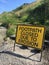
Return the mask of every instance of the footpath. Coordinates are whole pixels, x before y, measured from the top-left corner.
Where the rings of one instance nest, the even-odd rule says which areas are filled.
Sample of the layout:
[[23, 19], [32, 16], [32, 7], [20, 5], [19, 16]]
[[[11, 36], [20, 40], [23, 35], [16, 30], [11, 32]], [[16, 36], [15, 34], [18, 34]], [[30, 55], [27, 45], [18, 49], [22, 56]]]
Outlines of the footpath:
[[26, 49], [24, 48], [22, 47], [24, 46], [16, 44], [15, 51], [13, 51], [14, 43], [15, 41], [9, 38], [8, 37], [6, 42], [3, 41], [5, 40], [3, 40], [6, 35], [6, 28], [2, 27], [0, 27], [0, 65], [49, 65], [49, 49], [47, 49], [43, 50], [42, 55], [42, 60], [39, 62], [38, 62], [40, 58], [40, 54], [41, 56], [40, 52], [36, 54], [36, 52], [32, 50], [34, 49], [29, 47], [27, 48]]

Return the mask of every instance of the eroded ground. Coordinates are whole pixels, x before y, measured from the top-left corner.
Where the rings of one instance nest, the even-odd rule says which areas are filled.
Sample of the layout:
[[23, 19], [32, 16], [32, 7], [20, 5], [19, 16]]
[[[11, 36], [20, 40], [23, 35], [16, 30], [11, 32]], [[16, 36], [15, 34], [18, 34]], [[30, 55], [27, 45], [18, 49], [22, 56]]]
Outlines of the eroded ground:
[[[28, 47], [27, 49], [22, 49], [22, 46], [21, 45], [17, 45], [16, 43], [15, 50], [14, 52], [13, 49], [14, 43], [15, 41], [10, 39], [9, 37], [6, 42], [3, 40], [6, 35], [6, 29], [4, 27], [0, 27], [0, 65], [49, 65], [49, 48], [47, 48], [44, 50], [43, 50], [42, 54], [42, 58], [41, 62], [38, 62], [40, 58], [40, 53], [35, 54], [37, 53], [31, 50], [33, 50], [33, 49]], [[35, 60], [35, 61], [34, 62], [34, 60]]]

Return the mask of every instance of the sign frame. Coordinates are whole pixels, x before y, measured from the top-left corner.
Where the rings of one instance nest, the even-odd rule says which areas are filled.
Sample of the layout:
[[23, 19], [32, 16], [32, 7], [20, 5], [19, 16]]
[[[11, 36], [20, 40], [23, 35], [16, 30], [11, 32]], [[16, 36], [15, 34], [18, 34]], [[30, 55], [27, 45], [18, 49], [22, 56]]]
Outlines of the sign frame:
[[[18, 27], [19, 25], [26, 26], [38, 27], [43, 27], [44, 29], [43, 37], [42, 42], [42, 46], [43, 46], [45, 35], [45, 28], [46, 27], [37, 25], [25, 24], [18, 24], [16, 28], [16, 37], [15, 42], [16, 44], [27, 46], [25, 45], [23, 44], [21, 44], [16, 42], [18, 30]], [[30, 48], [34, 48], [37, 49], [39, 48], [32, 47]], [[29, 47], [31, 46], [28, 46], [26, 47]], [[39, 49], [40, 50], [43, 48]]]
[[[23, 45], [23, 44], [16, 43], [16, 40], [17, 38], [16, 37], [17, 37], [17, 31], [18, 31], [18, 27], [19, 25], [22, 25], [22, 26], [25, 25], [25, 26], [33, 26], [33, 27], [44, 27], [44, 34], [43, 33], [42, 48], [41, 49], [35, 48], [36, 49], [41, 51], [40, 53], [41, 53], [40, 60], [39, 61], [41, 61], [42, 58], [43, 44], [44, 43], [44, 39], [45, 39], [45, 26], [42, 25], [32, 25], [32, 24], [18, 24], [16, 28], [16, 37], [15, 38], [16, 38], [15, 40], [15, 43], [14, 43], [14, 48], [13, 48], [13, 51], [15, 51], [15, 44], [18, 44], [18, 45]], [[30, 46], [27, 46], [27, 47], [30, 47]], [[34, 47], [31, 47], [31, 48], [34, 48]], [[25, 45], [24, 45], [25, 46]]]

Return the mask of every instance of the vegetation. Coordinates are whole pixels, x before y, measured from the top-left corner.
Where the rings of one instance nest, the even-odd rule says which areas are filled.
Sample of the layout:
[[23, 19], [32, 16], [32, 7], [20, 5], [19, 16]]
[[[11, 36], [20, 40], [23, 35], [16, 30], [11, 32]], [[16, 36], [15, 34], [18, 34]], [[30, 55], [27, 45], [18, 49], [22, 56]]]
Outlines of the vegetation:
[[10, 38], [10, 34], [11, 35], [15, 34], [14, 30], [15, 32], [14, 28], [9, 28], [11, 29], [8, 29], [6, 33], [8, 37], [9, 36]]
[[24, 3], [23, 5], [14, 10], [10, 12], [5, 12], [1, 14], [0, 15], [0, 21], [4, 27], [5, 26], [7, 29], [7, 36], [9, 36], [15, 34], [15, 30], [13, 29], [16, 29], [16, 25], [19, 23], [26, 23], [33, 24], [34, 26], [34, 24], [38, 25], [42, 25], [46, 26], [46, 37], [45, 35], [46, 39], [49, 38], [49, 0], [37, 0], [36, 2], [28, 4], [29, 3]]

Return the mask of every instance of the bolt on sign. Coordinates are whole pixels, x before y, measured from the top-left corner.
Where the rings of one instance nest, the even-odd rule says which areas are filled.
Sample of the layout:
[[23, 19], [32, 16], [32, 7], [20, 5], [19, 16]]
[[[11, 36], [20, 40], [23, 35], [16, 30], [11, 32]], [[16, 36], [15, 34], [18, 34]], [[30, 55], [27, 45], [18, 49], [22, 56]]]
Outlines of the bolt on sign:
[[41, 26], [37, 26], [27, 25], [21, 25], [21, 24], [17, 26], [16, 37], [16, 43], [19, 44], [32, 47], [34, 48], [41, 49], [42, 47], [44, 35], [45, 28]]

